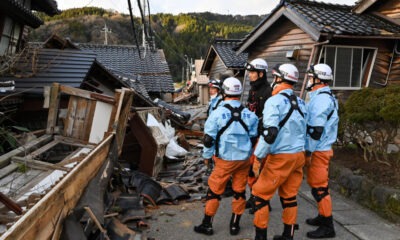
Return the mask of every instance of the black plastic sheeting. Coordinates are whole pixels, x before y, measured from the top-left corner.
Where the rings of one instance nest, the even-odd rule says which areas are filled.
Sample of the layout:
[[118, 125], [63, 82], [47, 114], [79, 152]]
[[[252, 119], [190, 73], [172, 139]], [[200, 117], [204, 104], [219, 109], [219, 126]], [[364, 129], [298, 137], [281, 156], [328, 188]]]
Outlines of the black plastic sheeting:
[[151, 204], [151, 205], [156, 206], [156, 202], [157, 200], [160, 196], [162, 190], [162, 186], [157, 182], [147, 175], [143, 173], [136, 171], [134, 171], [130, 182], [132, 185], [136, 187], [137, 191], [140, 195], [144, 197], [144, 201]]

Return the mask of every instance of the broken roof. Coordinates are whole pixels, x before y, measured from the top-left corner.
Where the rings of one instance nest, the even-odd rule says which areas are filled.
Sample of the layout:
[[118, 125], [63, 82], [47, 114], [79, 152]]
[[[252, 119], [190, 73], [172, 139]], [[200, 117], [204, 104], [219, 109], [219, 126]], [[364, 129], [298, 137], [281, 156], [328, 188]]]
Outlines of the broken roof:
[[119, 88], [123, 86], [128, 86], [127, 84], [118, 79], [104, 68], [100, 63], [96, 61], [96, 54], [92, 52], [70, 49], [58, 50], [60, 49], [32, 48], [27, 48], [17, 57], [15, 63], [5, 75], [0, 77], [0, 81], [15, 81], [15, 88], [16, 92], [24, 92], [34, 94], [43, 94], [43, 90], [44, 86], [49, 86], [54, 82], [55, 82], [72, 87], [80, 87], [89, 74], [89, 72], [95, 68], [105, 74], [110, 78], [116, 80], [111, 84], [116, 84]]
[[244, 68], [244, 64], [246, 63], [248, 55], [247, 53], [242, 53], [238, 54], [232, 49], [241, 41], [238, 39], [215, 39], [210, 47], [207, 55], [201, 72], [208, 72], [210, 69], [214, 60], [218, 56], [221, 60], [227, 69], [240, 69]]
[[353, 6], [341, 5], [305, 0], [282, 0], [270, 14], [244, 38], [237, 48], [238, 52], [242, 52], [246, 48], [255, 41], [257, 37], [282, 16], [285, 16], [316, 40], [325, 34], [339, 37], [342, 36], [360, 36], [390, 38], [400, 38], [400, 26], [370, 13], [357, 14], [352, 12]]
[[162, 50], [150, 51], [151, 50], [144, 51], [141, 48], [141, 53], [142, 59], [139, 55], [139, 52], [135, 46], [109, 45], [103, 45], [79, 43], [78, 45], [81, 49], [90, 50], [97, 54], [97, 59], [105, 66], [112, 71], [131, 76], [136, 76], [135, 78], [145, 85], [148, 92], [174, 92], [173, 81], [165, 58]]

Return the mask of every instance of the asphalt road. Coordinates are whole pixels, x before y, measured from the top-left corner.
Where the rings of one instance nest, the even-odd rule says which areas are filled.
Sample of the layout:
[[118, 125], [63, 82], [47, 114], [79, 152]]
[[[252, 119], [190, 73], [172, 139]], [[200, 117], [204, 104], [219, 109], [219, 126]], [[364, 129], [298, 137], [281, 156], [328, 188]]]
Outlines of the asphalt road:
[[[148, 223], [151, 227], [143, 233], [141, 237], [159, 240], [186, 239], [191, 239], [195, 240], [200, 239], [218, 240], [232, 239], [239, 240], [250, 239], [254, 239], [253, 215], [251, 215], [246, 211], [241, 220], [241, 230], [238, 236], [231, 236], [229, 233], [229, 223], [231, 215], [231, 210], [230, 206], [231, 198], [223, 198], [213, 222], [214, 235], [208, 236], [193, 232], [193, 227], [201, 223], [203, 216], [204, 208], [204, 204], [199, 201], [189, 203], [187, 202], [182, 202], [178, 205], [162, 205], [157, 209], [148, 211], [152, 216]], [[336, 239], [347, 240], [400, 240], [400, 227], [390, 223], [376, 215], [376, 214], [349, 200], [332, 191], [333, 207], [333, 214], [336, 233]], [[303, 183], [298, 199], [299, 212], [298, 213], [298, 221], [300, 228], [295, 234], [294, 239], [307, 239], [306, 232], [316, 229], [304, 223], [306, 218], [314, 217], [317, 213], [316, 206], [312, 199], [309, 187]], [[279, 197], [275, 195], [271, 203], [273, 209], [270, 215], [268, 231], [268, 239], [272, 239], [272, 235], [281, 234], [283, 229], [283, 225], [281, 221], [281, 206], [279, 201]]]

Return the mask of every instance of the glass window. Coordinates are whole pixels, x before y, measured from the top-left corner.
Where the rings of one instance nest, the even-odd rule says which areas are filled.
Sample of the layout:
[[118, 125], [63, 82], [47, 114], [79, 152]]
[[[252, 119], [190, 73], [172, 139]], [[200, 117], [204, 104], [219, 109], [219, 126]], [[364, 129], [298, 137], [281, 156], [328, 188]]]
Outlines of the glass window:
[[320, 57], [319, 62], [328, 64], [332, 68], [334, 76], [332, 88], [337, 89], [358, 89], [362, 87], [363, 80], [366, 76], [369, 77], [369, 72], [367, 72], [367, 66], [372, 63], [373, 58], [372, 57], [376, 49], [369, 48], [342, 46], [324, 46], [321, 53]]
[[0, 44], [0, 56], [2, 56], [7, 54], [11, 54], [16, 52], [17, 44], [18, 44], [19, 38], [21, 31], [21, 25], [15, 22], [10, 18], [5, 16], [4, 20], [4, 24], [3, 31], [1, 35]]

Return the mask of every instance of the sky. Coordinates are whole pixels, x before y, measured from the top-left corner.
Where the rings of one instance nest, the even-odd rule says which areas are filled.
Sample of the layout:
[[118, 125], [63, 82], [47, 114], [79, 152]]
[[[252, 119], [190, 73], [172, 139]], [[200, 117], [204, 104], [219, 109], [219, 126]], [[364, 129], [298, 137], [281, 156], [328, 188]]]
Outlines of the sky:
[[[279, 2], [279, 0], [201, 0], [197, 1], [189, 0], [148, 0], [150, 5], [150, 13], [171, 13], [175, 15], [180, 13], [197, 12], [210, 12], [222, 14], [241, 15], [261, 15], [269, 13]], [[56, 0], [58, 4], [58, 8], [62, 10], [90, 6], [100, 7], [106, 9], [112, 9], [124, 13], [129, 13], [128, 8], [128, 0]], [[355, 0], [320, 0], [318, 1], [330, 3], [352, 5], [357, 1]], [[131, 0], [133, 14], [139, 17], [139, 9], [135, 0]]]

